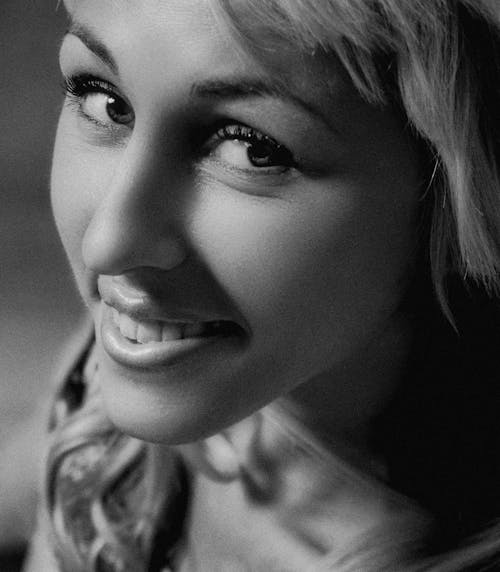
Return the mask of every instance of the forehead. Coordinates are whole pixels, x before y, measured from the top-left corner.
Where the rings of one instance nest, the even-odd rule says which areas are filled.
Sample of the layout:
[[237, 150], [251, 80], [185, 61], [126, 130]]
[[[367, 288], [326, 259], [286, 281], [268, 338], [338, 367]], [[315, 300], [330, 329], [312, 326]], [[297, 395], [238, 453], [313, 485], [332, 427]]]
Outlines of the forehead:
[[200, 51], [198, 47], [210, 43], [217, 60], [227, 51], [227, 43], [210, 9], [210, 3], [202, 0], [66, 0], [66, 6], [72, 21], [87, 27], [106, 44], [109, 50], [113, 50], [117, 58], [123, 53], [129, 58], [136, 52], [151, 57], [171, 56], [176, 52]]
[[119, 61], [123, 55], [124, 64], [134, 70], [137, 79], [137, 72], [168, 74], [169, 69], [190, 71], [195, 75], [208, 75], [219, 76], [230, 73], [239, 75], [266, 76], [272, 80], [274, 84], [299, 93], [305, 99], [314, 99], [327, 111], [333, 93], [336, 97], [338, 106], [341, 99], [352, 100], [354, 89], [344, 69], [334, 56], [320, 57], [302, 50], [281, 35], [273, 36], [268, 25], [260, 36], [256, 25], [252, 32], [252, 51], [244, 41], [237, 41], [235, 35], [230, 31], [227, 20], [220, 17], [220, 0], [65, 0], [65, 4], [72, 19], [94, 31]]

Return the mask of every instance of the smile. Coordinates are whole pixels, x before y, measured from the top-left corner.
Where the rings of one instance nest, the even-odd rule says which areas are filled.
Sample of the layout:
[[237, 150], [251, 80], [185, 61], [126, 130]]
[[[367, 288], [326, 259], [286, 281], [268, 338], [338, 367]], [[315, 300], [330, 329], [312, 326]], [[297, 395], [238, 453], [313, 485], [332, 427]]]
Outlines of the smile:
[[119, 312], [116, 308], [112, 308], [112, 317], [115, 324], [123, 337], [134, 343], [142, 344], [146, 344], [194, 338], [202, 338], [221, 334], [228, 331], [228, 325], [220, 321], [186, 323], [175, 321], [170, 322], [166, 321], [150, 320], [137, 320], [124, 313]]
[[243, 330], [235, 322], [215, 320], [186, 322], [166, 319], [158, 320], [134, 317], [104, 303], [102, 307], [101, 339], [104, 350], [115, 362], [129, 368], [141, 370], [184, 365], [207, 364], [214, 360], [227, 359], [230, 355], [240, 351], [246, 342]]

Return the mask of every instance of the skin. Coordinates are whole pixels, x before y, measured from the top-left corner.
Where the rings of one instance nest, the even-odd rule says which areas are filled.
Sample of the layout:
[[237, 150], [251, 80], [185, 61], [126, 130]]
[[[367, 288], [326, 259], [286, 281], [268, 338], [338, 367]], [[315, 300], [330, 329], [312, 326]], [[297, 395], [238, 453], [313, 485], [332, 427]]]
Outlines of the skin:
[[[119, 69], [114, 71], [74, 35], [67, 35], [61, 50], [61, 67], [65, 77], [86, 73], [112, 84], [133, 109], [135, 124], [104, 129], [83, 116], [74, 103], [63, 107], [55, 149], [52, 184], [53, 206], [58, 227], [81, 293], [95, 320], [102, 392], [109, 415], [121, 429], [142, 439], [172, 443], [190, 442], [215, 433], [281, 397], [298, 416], [331, 441], [347, 441], [362, 447], [369, 423], [391, 395], [407, 355], [411, 331], [399, 309], [406, 292], [415, 250], [415, 222], [420, 186], [418, 154], [399, 116], [389, 109], [374, 108], [361, 99], [337, 62], [299, 53], [286, 44], [278, 51], [247, 55], [214, 18], [206, 2], [191, 0], [116, 2], [109, 0], [81, 0], [65, 3], [73, 21], [92, 31], [113, 57]], [[197, 316], [225, 315], [242, 327], [236, 343], [189, 355], [176, 363], [148, 368], [127, 366], [114, 359], [102, 345], [101, 327], [107, 313], [99, 291], [118, 284], [143, 298], [163, 301], [171, 311], [184, 307]], [[289, 148], [298, 167], [265, 169], [248, 164], [247, 148], [242, 142], [213, 140], [219, 120], [251, 126]], [[224, 97], [194, 93], [193, 85], [222, 79], [240, 82], [254, 80], [273, 82], [279, 93]], [[106, 95], [85, 99], [87, 113], [106, 114]]]

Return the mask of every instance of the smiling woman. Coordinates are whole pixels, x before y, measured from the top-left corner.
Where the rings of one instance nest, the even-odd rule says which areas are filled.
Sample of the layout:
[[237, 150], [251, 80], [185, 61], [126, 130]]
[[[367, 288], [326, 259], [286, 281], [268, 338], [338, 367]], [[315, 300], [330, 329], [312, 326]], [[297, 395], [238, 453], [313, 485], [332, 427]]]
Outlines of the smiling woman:
[[[82, 296], [92, 316], [96, 334], [86, 338], [56, 398], [47, 471], [47, 513], [54, 570], [363, 570], [402, 569], [457, 570], [485, 563], [500, 547], [487, 537], [469, 549], [459, 548], [467, 537], [483, 530], [500, 512], [496, 487], [498, 468], [494, 353], [487, 350], [498, 342], [497, 324], [477, 311], [497, 304], [500, 232], [500, 201], [496, 174], [500, 72], [481, 58], [499, 53], [499, 21], [489, 2], [426, 2], [424, 11], [410, 2], [328, 2], [322, 8], [305, 1], [252, 3], [195, 0], [124, 2], [81, 0], [66, 3], [72, 24], [61, 46], [60, 63], [67, 94], [60, 119], [53, 162], [52, 199], [56, 221]], [[32, 570], [41, 555], [33, 550]]]

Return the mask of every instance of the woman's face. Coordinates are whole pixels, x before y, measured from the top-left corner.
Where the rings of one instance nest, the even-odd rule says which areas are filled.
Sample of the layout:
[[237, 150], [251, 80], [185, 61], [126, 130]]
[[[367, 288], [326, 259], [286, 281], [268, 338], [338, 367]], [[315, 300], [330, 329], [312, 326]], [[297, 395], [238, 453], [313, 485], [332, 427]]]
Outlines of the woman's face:
[[[388, 330], [403, 296], [414, 251], [414, 225], [419, 186], [418, 159], [400, 119], [388, 109], [374, 108], [361, 99], [337, 62], [298, 52], [292, 45], [262, 46], [262, 57], [246, 55], [210, 12], [210, 3], [202, 0], [143, 0], [139, 1], [77, 0], [67, 3], [73, 26], [63, 42], [60, 61], [70, 91], [61, 114], [53, 163], [52, 196], [56, 220], [80, 290], [95, 319], [103, 396], [110, 416], [122, 429], [145, 439], [176, 442], [193, 440], [225, 427], [291, 390], [313, 382], [323, 398], [335, 403], [336, 378], [351, 367]], [[355, 398], [358, 389], [354, 378], [348, 392]]]

